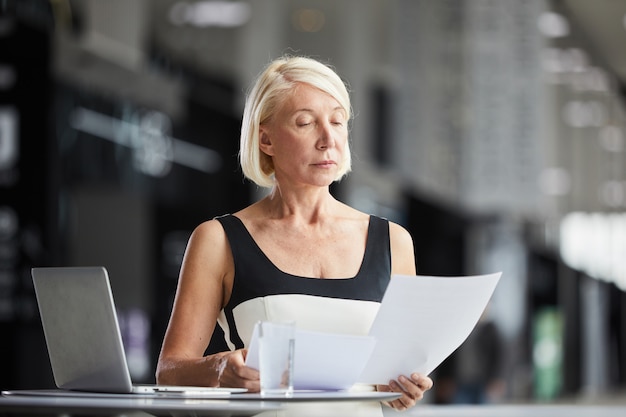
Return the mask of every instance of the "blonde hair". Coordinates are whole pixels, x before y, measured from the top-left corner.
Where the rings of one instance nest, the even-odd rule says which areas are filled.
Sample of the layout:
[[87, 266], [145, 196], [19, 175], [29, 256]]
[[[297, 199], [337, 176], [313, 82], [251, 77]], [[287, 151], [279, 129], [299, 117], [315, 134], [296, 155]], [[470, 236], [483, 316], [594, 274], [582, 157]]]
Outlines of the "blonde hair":
[[[269, 121], [287, 96], [298, 84], [303, 83], [319, 89], [334, 98], [344, 109], [349, 120], [352, 115], [351, 105], [348, 91], [345, 84], [333, 69], [317, 60], [305, 57], [293, 57], [285, 56], [271, 62], [258, 77], [247, 97], [244, 109], [241, 129], [239, 159], [244, 176], [260, 186], [271, 188], [275, 185], [273, 161], [270, 157], [259, 150], [259, 135], [260, 125]], [[349, 146], [346, 143], [346, 150], [335, 181], [339, 180], [351, 170], [351, 158]]]

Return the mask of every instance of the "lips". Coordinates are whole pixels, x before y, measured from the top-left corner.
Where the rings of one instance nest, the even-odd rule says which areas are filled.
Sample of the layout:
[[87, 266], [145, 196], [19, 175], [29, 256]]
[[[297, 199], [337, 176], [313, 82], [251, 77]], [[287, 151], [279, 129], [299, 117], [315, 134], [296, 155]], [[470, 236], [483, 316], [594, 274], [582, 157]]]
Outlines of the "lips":
[[317, 163], [314, 164], [315, 166], [324, 168], [325, 167], [332, 167], [336, 165], [337, 164], [333, 161], [331, 160], [327, 160], [325, 161], [321, 161]]

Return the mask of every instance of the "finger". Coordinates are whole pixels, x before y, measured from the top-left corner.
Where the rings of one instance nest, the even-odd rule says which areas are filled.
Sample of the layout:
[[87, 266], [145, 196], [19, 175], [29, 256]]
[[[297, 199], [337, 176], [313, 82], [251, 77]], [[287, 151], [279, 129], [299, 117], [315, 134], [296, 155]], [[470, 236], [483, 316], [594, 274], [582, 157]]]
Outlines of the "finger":
[[402, 390], [404, 395], [408, 396], [412, 400], [420, 400], [423, 395], [423, 391], [417, 384], [413, 379], [410, 379], [402, 375], [398, 379], [398, 385]]
[[[378, 392], [397, 393], [404, 393], [397, 383], [395, 388], [391, 385], [395, 382], [390, 380], [390, 385], [376, 385], [376, 389]], [[382, 401], [383, 404], [392, 408], [399, 411], [404, 409], [405, 407], [402, 401], [399, 401], [399, 398], [395, 398], [397, 399]]]
[[423, 391], [427, 391], [431, 389], [433, 385], [433, 382], [431, 378], [417, 373], [413, 373], [411, 376], [411, 380]]
[[413, 399], [418, 401], [422, 399], [425, 392], [429, 390], [432, 386], [432, 380], [429, 378], [415, 373], [412, 374], [410, 379], [404, 376], [400, 376], [398, 379], [404, 392], [408, 395]]
[[[402, 396], [396, 400], [392, 401], [391, 405], [394, 409], [399, 410], [406, 410], [406, 409], [414, 406], [416, 402], [413, 394], [397, 381], [393, 380], [389, 382], [389, 386], [393, 392], [397, 392], [402, 394]], [[400, 377], [400, 379], [404, 379], [404, 383], [408, 385], [414, 385], [405, 377]]]

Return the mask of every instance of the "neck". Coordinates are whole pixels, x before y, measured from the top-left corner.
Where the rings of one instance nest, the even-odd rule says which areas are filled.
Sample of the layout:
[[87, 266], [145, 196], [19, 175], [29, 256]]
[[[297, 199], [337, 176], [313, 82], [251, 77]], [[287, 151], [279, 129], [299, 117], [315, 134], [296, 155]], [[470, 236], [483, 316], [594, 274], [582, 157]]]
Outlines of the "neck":
[[307, 223], [313, 223], [335, 211], [338, 201], [331, 195], [328, 187], [324, 187], [312, 189], [286, 192], [276, 185], [271, 194], [263, 200], [269, 213], [271, 218], [280, 219], [290, 218], [295, 221], [301, 221]]

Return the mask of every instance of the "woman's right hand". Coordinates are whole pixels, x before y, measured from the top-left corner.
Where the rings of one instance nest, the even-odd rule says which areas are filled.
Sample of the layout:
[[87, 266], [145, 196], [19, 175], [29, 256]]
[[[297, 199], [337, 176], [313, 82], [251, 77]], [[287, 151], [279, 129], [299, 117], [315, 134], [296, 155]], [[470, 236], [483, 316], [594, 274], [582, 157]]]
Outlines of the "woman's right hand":
[[224, 352], [218, 354], [219, 358], [216, 362], [219, 387], [241, 388], [245, 388], [250, 392], [259, 392], [260, 388], [259, 371], [245, 365], [245, 358], [247, 354], [247, 349], [237, 349], [239, 350]]

